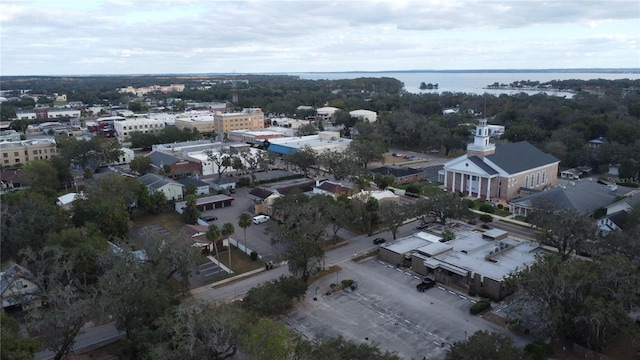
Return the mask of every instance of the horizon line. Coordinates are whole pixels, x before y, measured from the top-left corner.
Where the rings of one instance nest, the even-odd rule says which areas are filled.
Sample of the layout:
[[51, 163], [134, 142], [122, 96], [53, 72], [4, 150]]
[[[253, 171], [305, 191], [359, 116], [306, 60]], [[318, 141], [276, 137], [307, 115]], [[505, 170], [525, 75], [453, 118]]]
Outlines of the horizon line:
[[358, 70], [336, 71], [307, 71], [285, 72], [248, 72], [240, 73], [236, 71], [232, 72], [197, 72], [173, 73], [169, 72], [165, 73], [124, 73], [102, 74], [62, 74], [54, 75], [46, 74], [0, 75], [0, 82], [3, 78], [14, 77], [82, 77], [129, 76], [167, 76], [202, 75], [226, 75], [230, 76], [247, 75], [281, 75], [304, 74], [320, 74], [373, 73], [371, 74], [382, 73], [528, 73], [563, 72], [575, 73], [579, 72], [594, 73], [602, 72], [621, 73], [640, 73], [640, 68], [554, 68], [536, 69], [524, 68], [522, 69], [509, 68], [505, 69], [445, 69], [435, 70], [421, 69], [399, 70]]

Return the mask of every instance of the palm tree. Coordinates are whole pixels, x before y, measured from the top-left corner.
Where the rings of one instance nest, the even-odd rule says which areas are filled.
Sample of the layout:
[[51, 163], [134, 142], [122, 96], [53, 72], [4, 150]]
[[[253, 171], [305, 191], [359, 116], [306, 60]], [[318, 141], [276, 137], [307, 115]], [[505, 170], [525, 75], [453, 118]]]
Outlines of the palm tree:
[[247, 245], [246, 240], [247, 242], [246, 232], [246, 228], [248, 228], [252, 223], [252, 218], [250, 214], [246, 213], [241, 213], [239, 217], [238, 226], [242, 228], [244, 232], [244, 243], [245, 253], [247, 253]]
[[213, 242], [216, 254], [216, 258], [219, 262], [218, 255], [218, 251], [216, 242], [219, 237], [220, 237], [221, 233], [220, 229], [214, 224], [210, 224], [206, 236], [207, 239]]
[[235, 229], [232, 223], [228, 222], [224, 224], [223, 223], [223, 227], [221, 233], [223, 236], [227, 238], [228, 249], [229, 255], [229, 268], [231, 271], [231, 245], [229, 239], [230, 235], [232, 235], [235, 231]]

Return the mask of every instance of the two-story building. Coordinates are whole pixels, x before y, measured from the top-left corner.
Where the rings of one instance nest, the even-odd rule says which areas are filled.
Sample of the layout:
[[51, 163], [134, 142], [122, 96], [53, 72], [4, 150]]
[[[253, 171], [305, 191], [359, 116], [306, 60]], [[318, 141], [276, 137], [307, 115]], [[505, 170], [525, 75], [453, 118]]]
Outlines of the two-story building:
[[18, 141], [14, 142], [0, 142], [0, 159], [2, 168], [9, 168], [20, 164], [25, 165], [34, 160], [47, 160], [58, 154], [55, 139], [44, 138], [43, 139]]

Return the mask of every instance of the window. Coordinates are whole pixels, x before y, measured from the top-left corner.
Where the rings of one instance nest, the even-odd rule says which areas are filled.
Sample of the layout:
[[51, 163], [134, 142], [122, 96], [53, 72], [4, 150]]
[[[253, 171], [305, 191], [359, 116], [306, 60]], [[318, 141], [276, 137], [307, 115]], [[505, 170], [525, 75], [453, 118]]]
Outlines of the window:
[[[19, 152], [14, 152], [14, 157], [15, 157], [19, 156]], [[27, 154], [26, 150], [25, 153], [26, 154]]]
[[33, 153], [34, 155], [37, 154], [37, 150], [33, 150]]
[[9, 162], [8, 158], [7, 160], [6, 158], [4, 161], [5, 164], [8, 164]]
[[546, 182], [546, 171], [545, 169], [542, 173], [542, 183], [545, 184]]
[[3, 157], [6, 158], [8, 157], [8, 153], [3, 153]]
[[538, 172], [537, 175], [536, 181], [536, 185], [539, 185], [540, 183], [540, 172]]
[[525, 188], [528, 188], [529, 184], [529, 178], [527, 175], [525, 178]]

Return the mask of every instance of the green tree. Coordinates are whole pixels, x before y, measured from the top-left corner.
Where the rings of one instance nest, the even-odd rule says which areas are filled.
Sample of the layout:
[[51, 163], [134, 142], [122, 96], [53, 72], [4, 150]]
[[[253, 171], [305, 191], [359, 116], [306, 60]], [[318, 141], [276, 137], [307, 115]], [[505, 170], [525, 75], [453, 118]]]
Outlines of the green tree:
[[293, 153], [285, 155], [285, 160], [295, 166], [301, 171], [302, 171], [305, 177], [307, 177], [310, 169], [317, 163], [317, 153], [310, 146], [306, 146]]
[[513, 321], [529, 329], [535, 337], [563, 341], [568, 340], [598, 351], [604, 348], [612, 337], [622, 332], [634, 332], [632, 321], [627, 315], [628, 311], [637, 304], [636, 290], [640, 283], [638, 269], [625, 257], [618, 254], [585, 260], [574, 257], [564, 260], [557, 254], [547, 254], [527, 269], [516, 274], [508, 281], [518, 287], [520, 296], [514, 302], [508, 315]]
[[228, 222], [223, 224], [223, 226], [221, 230], [221, 235], [227, 239], [228, 249], [227, 248], [229, 259], [229, 267], [231, 270], [231, 244], [229, 240], [230, 236], [235, 233], [235, 229], [232, 223]]
[[207, 157], [208, 160], [212, 162], [212, 167], [214, 163], [217, 169], [218, 177], [220, 179], [225, 171], [232, 166], [232, 160], [229, 154], [229, 148], [219, 148], [216, 150], [205, 150], [204, 153]]
[[185, 197], [186, 203], [185, 207], [183, 210], [182, 216], [184, 220], [187, 224], [195, 224], [200, 215], [200, 212], [196, 206], [196, 197], [193, 195], [188, 195]]
[[88, 320], [99, 318], [94, 305], [97, 300], [97, 292], [94, 288], [83, 286], [78, 280], [77, 275], [74, 271], [75, 266], [73, 257], [54, 247], [45, 247], [36, 252], [28, 250], [21, 253], [25, 265], [34, 275], [34, 281], [40, 290], [40, 298], [47, 306], [32, 310], [27, 315], [26, 320], [32, 330], [36, 331], [40, 334], [39, 339], [43, 348], [53, 351], [55, 360], [63, 359], [71, 351], [77, 335]]
[[157, 321], [158, 327], [158, 337], [149, 354], [149, 358], [164, 360], [174, 360], [183, 359], [194, 360], [205, 359], [220, 360], [233, 358], [237, 353], [241, 339], [250, 320], [245, 312], [235, 305], [229, 304], [214, 306], [207, 304], [199, 304], [198, 306], [188, 307], [181, 306], [173, 308], [171, 312]]
[[531, 359], [522, 350], [515, 346], [513, 340], [506, 336], [498, 333], [487, 331], [477, 331], [467, 340], [454, 342], [447, 352], [445, 360], [520, 360]]
[[49, 232], [57, 232], [69, 226], [69, 219], [68, 214], [61, 212], [51, 199], [33, 192], [22, 191], [17, 193], [11, 193], [3, 195], [0, 205], [0, 234], [2, 234], [2, 241], [0, 241], [0, 253], [2, 260], [6, 260], [17, 257], [21, 249], [29, 247], [39, 249], [45, 246], [45, 241]]
[[290, 359], [294, 351], [297, 338], [294, 332], [284, 324], [268, 318], [259, 318], [256, 323], [249, 326], [246, 334], [242, 340], [242, 347], [252, 360], [279, 360]]
[[341, 336], [335, 338], [323, 338], [317, 339], [313, 342], [306, 340], [300, 340], [296, 349], [296, 358], [310, 360], [321, 360], [326, 359], [343, 360], [360, 359], [383, 360], [398, 360], [402, 359], [395, 353], [381, 350], [377, 344], [361, 343], [345, 339]]
[[[29, 124], [29, 120], [20, 119], [19, 119], [12, 121], [9, 125], [9, 129], [11, 129], [21, 133], [25, 134]], [[5, 119], [2, 120], [5, 121]]]
[[206, 234], [206, 238], [213, 243], [215, 249], [216, 255], [216, 259], [218, 259], [218, 253], [217, 242], [221, 235], [221, 230], [214, 224], [210, 224], [208, 228], [208, 230]]
[[430, 214], [436, 217], [442, 225], [446, 225], [446, 221], [451, 218], [455, 219], [459, 219], [469, 214], [468, 204], [459, 196], [455, 193], [441, 193], [428, 199], [426, 203], [427, 206], [425, 210]]
[[244, 241], [245, 253], [247, 250], [247, 242], [246, 229], [252, 225], [252, 218], [250, 214], [244, 212], [239, 215], [238, 222], [238, 226], [243, 229], [244, 235]]
[[53, 196], [59, 187], [58, 174], [55, 167], [49, 162], [45, 160], [35, 160], [25, 165], [25, 166], [20, 174], [21, 179], [24, 184], [31, 187], [33, 191], [39, 192], [48, 196]]
[[375, 175], [373, 180], [376, 185], [380, 190], [384, 190], [395, 183], [395, 177], [391, 174], [383, 175], [379, 173]]
[[335, 180], [340, 181], [358, 173], [358, 165], [349, 154], [348, 152], [341, 152], [326, 150], [318, 155], [317, 162], [325, 170], [334, 177]]
[[541, 229], [539, 236], [539, 241], [543, 244], [556, 248], [564, 261], [570, 258], [573, 253], [577, 253], [584, 250], [589, 239], [594, 237], [595, 231], [595, 226], [592, 220], [587, 216], [574, 210], [569, 209], [565, 209], [557, 211], [555, 205], [548, 203], [539, 203], [539, 208], [528, 216], [528, 221]]
[[289, 269], [295, 276], [299, 276], [306, 282], [310, 276], [321, 268], [320, 262], [324, 257], [323, 237], [326, 232], [327, 215], [325, 210], [320, 208], [319, 199], [309, 198], [304, 194], [293, 192], [275, 200], [273, 207], [274, 215], [282, 216], [283, 222], [276, 227], [272, 240], [273, 244], [283, 244], [286, 249], [283, 255], [284, 259], [288, 260]]
[[152, 162], [150, 157], [146, 156], [138, 156], [133, 159], [130, 164], [130, 169], [143, 175], [151, 171], [152, 167]]
[[380, 204], [379, 207], [380, 223], [390, 231], [391, 231], [394, 241], [396, 238], [397, 232], [400, 226], [410, 217], [411, 209], [408, 205], [401, 204], [393, 201], [388, 201]]
[[34, 359], [34, 355], [39, 349], [39, 342], [34, 339], [25, 339], [21, 337], [19, 333], [20, 331], [18, 321], [13, 318], [5, 315], [4, 311], [0, 313], [0, 329], [1, 333], [0, 346], [0, 360], [30, 360]]
[[318, 133], [318, 131], [314, 125], [310, 124], [306, 124], [301, 126], [296, 130], [296, 136], [301, 136], [314, 135]]
[[269, 157], [270, 155], [265, 151], [258, 151], [254, 152], [250, 151], [245, 151], [240, 154], [240, 156], [246, 165], [244, 165], [240, 168], [244, 168], [248, 170], [250, 175], [250, 186], [253, 186], [255, 179], [255, 172], [262, 170], [267, 170], [268, 166], [271, 161]]
[[348, 149], [355, 160], [359, 163], [361, 167], [366, 169], [371, 162], [378, 161], [384, 161], [384, 155], [388, 150], [388, 145], [385, 138], [380, 135], [374, 134], [369, 134], [371, 135], [362, 136], [351, 142]]

